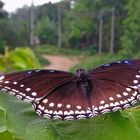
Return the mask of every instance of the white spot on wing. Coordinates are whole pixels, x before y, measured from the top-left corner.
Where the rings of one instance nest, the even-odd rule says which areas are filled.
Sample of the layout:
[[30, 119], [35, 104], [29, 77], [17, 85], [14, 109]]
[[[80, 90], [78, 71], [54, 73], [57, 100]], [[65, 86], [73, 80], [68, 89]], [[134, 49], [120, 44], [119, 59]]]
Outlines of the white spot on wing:
[[111, 100], [111, 101], [115, 99], [112, 97], [110, 97], [109, 100]]
[[35, 92], [30, 93], [33, 95], [31, 96], [36, 96], [38, 94]]
[[137, 91], [133, 91], [135, 92], [131, 95], [135, 96], [139, 93]]
[[77, 106], [77, 109], [81, 109], [82, 107], [81, 106]]
[[129, 93], [131, 90], [131, 88], [126, 88], [126, 89]]
[[65, 106], [68, 108], [68, 110], [71, 106], [69, 104]]
[[121, 95], [119, 94], [115, 95], [119, 98], [121, 98]]
[[50, 103], [49, 106], [49, 107], [53, 107], [54, 105], [54, 103]]
[[99, 104], [104, 104], [106, 102], [103, 100], [99, 102], [101, 103]]
[[75, 114], [80, 114], [79, 110], [75, 110]]
[[46, 104], [48, 101], [48, 99], [44, 99], [43, 102], [44, 103]]
[[26, 96], [24, 93], [20, 92], [18, 93], [21, 94], [19, 95]]
[[60, 104], [59, 102], [57, 105], [58, 108], [61, 108], [62, 106], [61, 102]]
[[73, 109], [72, 111], [71, 109], [69, 112], [70, 115], [73, 115], [74, 113]]
[[19, 91], [15, 89], [10, 89], [13, 91], [17, 93], [19, 92]]
[[132, 95], [131, 97], [127, 99], [129, 102], [130, 102], [135, 99]]
[[31, 101], [35, 99], [28, 96], [25, 97], [25, 98], [30, 100]]
[[30, 88], [26, 88], [26, 91], [30, 91], [32, 89]]
[[6, 76], [0, 76], [0, 80], [3, 80], [5, 77]]
[[140, 75], [136, 75], [136, 78], [140, 78]]
[[63, 113], [60, 109], [60, 111], [58, 111], [58, 115], [63, 115]]
[[104, 106], [99, 106], [99, 110], [100, 110], [104, 109]]
[[108, 108], [110, 106], [107, 104], [105, 104], [104, 108]]
[[48, 71], [53, 73], [54, 71], [55, 70], [50, 70]]
[[138, 80], [133, 80], [133, 83], [137, 84], [138, 82]]
[[12, 83], [15, 85], [18, 83], [16, 81]]
[[126, 96], [129, 94], [127, 92], [123, 92], [123, 95]]
[[7, 84], [10, 82], [8, 81], [6, 81], [3, 83]]
[[69, 115], [68, 111], [64, 111], [64, 115]]
[[124, 62], [127, 64], [129, 64], [129, 61], [125, 60]]
[[46, 108], [44, 106], [38, 105], [38, 107], [40, 110], [44, 110]]
[[31, 71], [26, 72], [30, 74], [33, 72]]
[[39, 72], [41, 70], [35, 70], [35, 72]]

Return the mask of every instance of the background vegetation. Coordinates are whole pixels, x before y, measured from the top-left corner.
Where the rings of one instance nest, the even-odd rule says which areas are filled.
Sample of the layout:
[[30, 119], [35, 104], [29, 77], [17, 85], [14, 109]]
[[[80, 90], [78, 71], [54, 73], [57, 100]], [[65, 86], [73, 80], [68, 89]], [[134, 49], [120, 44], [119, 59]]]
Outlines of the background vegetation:
[[[140, 1], [138, 0], [116, 0], [118, 1], [110, 0], [73, 0], [73, 2], [69, 0], [62, 0], [64, 1], [54, 4], [50, 3], [34, 7], [35, 20], [34, 21], [34, 32], [37, 43], [32, 47], [29, 40], [30, 38], [30, 19], [31, 7], [25, 6], [13, 13], [9, 13], [3, 9], [4, 4], [0, 0], [0, 72], [9, 72], [21, 70], [41, 68], [50, 62], [43, 59], [42, 55], [47, 54], [57, 55], [84, 56], [86, 57], [83, 67], [86, 69], [92, 68], [100, 65], [104, 63], [122, 59], [132, 59], [140, 57], [140, 7], [139, 9]], [[23, 102], [7, 94], [0, 94], [0, 139], [5, 140], [79, 140], [136, 140], [140, 139], [140, 113], [139, 102], [136, 106], [126, 110], [95, 117], [91, 119], [65, 122], [53, 120], [44, 119], [38, 116], [31, 107], [31, 105]], [[110, 52], [111, 28], [112, 8], [115, 8], [114, 52]], [[99, 55], [99, 18], [101, 11], [103, 14], [103, 32], [102, 51]], [[70, 70], [75, 71], [75, 67]], [[61, 47], [59, 44], [61, 40]]]

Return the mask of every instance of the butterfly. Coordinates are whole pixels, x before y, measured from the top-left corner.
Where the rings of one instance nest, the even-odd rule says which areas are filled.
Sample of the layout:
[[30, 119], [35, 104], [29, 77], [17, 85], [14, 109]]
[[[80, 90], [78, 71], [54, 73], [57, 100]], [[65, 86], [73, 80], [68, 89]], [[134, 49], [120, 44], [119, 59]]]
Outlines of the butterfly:
[[19, 72], [15, 72], [7, 74], [0, 76], [0, 89], [4, 91], [8, 92], [18, 98], [28, 102], [32, 103], [33, 107], [37, 113], [41, 116], [52, 119], [70, 120], [91, 118], [97, 115], [116, 111], [127, 108], [137, 103], [140, 98], [140, 60], [124, 60], [110, 63], [100, 66], [87, 72], [83, 69], [78, 69], [75, 74], [68, 72], [50, 69], [42, 69], [28, 70]]

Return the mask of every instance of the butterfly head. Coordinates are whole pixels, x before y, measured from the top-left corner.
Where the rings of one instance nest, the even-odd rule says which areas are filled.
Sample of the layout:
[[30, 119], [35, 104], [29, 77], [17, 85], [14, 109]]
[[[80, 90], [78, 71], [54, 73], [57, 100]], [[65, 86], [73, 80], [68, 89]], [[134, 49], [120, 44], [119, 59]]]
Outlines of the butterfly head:
[[85, 81], [87, 78], [86, 74], [84, 69], [77, 69], [76, 74], [78, 78], [79, 81]]

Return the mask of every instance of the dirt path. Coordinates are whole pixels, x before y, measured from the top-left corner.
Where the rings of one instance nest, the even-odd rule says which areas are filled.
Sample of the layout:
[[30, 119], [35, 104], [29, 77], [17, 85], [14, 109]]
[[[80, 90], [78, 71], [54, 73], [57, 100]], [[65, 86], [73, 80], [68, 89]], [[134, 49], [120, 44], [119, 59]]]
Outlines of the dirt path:
[[70, 69], [70, 68], [76, 64], [78, 64], [79, 60], [78, 62], [78, 58], [74, 57], [72, 57], [72, 62], [68, 57], [64, 56], [52, 55], [44, 55], [44, 59], [45, 58], [51, 63], [43, 68], [49, 69], [53, 69], [66, 71]]

